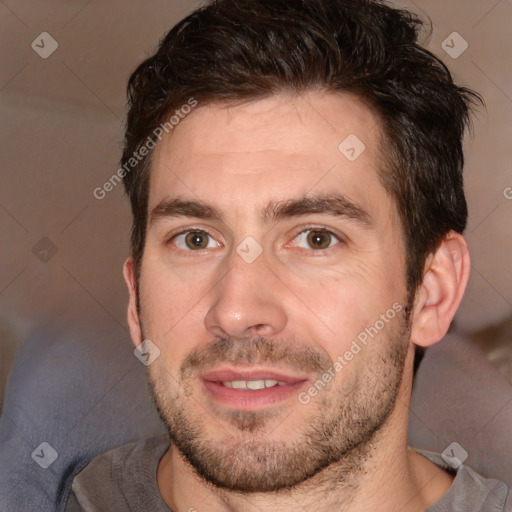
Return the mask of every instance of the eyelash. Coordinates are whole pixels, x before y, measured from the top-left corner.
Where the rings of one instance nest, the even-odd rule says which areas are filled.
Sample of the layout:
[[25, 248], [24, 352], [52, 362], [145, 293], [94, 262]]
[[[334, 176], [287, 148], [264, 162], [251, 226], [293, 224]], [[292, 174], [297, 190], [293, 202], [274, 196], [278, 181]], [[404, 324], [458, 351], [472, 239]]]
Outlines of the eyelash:
[[[195, 232], [206, 235], [210, 238], [216, 241], [216, 238], [209, 232], [203, 228], [188, 227], [183, 229], [176, 233], [171, 234], [165, 241], [165, 245], [171, 244], [180, 236]], [[207, 249], [199, 249], [195, 251], [191, 250], [186, 250], [176, 247], [176, 249], [183, 253], [199, 252]]]
[[[348, 243], [345, 237], [335, 233], [325, 227], [316, 225], [311, 225], [306, 227], [302, 227], [293, 235], [292, 242], [298, 237], [303, 234], [312, 231], [316, 231], [330, 235], [338, 241], [334, 246], [321, 249], [317, 249], [311, 248], [307, 249], [303, 248], [298, 248], [316, 253], [322, 253], [338, 245]], [[187, 227], [187, 228], [172, 234], [167, 238], [165, 244], [167, 245], [172, 243], [177, 237], [195, 232], [207, 235], [209, 237], [218, 243], [213, 235], [203, 228]], [[176, 249], [183, 253], [187, 253], [200, 252], [207, 249], [190, 250], [186, 250], [176, 247]], [[291, 242], [290, 242], [285, 245], [285, 247], [289, 247]]]
[[[320, 253], [325, 253], [327, 250], [332, 249], [337, 245], [341, 244], [346, 242], [346, 239], [342, 236], [335, 233], [331, 230], [322, 226], [312, 225], [305, 227], [301, 227], [299, 231], [293, 236], [292, 241], [296, 240], [299, 236], [305, 233], [312, 232], [317, 232], [330, 235], [333, 238], [337, 240], [337, 242], [334, 246], [321, 249], [316, 249], [311, 247], [308, 249], [300, 248], [298, 249], [308, 250], [309, 252]], [[285, 245], [289, 246], [290, 244]]]

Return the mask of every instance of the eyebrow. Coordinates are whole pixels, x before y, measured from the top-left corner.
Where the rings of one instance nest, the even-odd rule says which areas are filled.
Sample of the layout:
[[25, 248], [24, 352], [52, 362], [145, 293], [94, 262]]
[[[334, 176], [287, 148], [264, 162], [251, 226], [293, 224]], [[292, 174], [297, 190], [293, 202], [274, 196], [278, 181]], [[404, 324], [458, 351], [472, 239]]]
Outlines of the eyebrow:
[[[369, 213], [346, 196], [342, 194], [327, 194], [280, 201], [271, 201], [263, 210], [261, 218], [264, 223], [272, 223], [283, 219], [314, 214], [320, 214], [344, 218], [355, 222], [366, 229], [373, 227], [373, 220]], [[221, 211], [215, 207], [200, 200], [184, 200], [180, 198], [162, 200], [151, 212], [149, 220], [150, 225], [160, 219], [176, 217], [191, 217], [206, 220], [212, 220], [223, 222], [224, 217]]]
[[320, 195], [270, 203], [265, 209], [263, 213], [263, 219], [267, 222], [275, 222], [284, 218], [288, 218], [313, 214], [322, 214], [337, 217], [341, 217], [355, 222], [366, 228], [371, 228], [373, 224], [372, 218], [369, 213], [346, 196], [342, 194], [331, 194], [327, 195]]
[[173, 199], [166, 199], [160, 202], [151, 212], [149, 220], [150, 225], [159, 219], [177, 217], [192, 217], [207, 220], [214, 220], [222, 222], [223, 217], [220, 211], [214, 207], [199, 200], [183, 200], [179, 198]]

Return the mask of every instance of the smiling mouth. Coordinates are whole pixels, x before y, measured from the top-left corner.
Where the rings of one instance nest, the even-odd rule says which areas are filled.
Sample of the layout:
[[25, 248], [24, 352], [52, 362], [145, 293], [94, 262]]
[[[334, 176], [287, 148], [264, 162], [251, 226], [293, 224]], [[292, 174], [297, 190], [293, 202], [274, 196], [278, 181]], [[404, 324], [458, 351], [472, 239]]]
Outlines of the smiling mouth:
[[210, 371], [200, 376], [200, 381], [211, 400], [220, 405], [229, 409], [250, 411], [262, 410], [291, 398], [299, 392], [307, 383], [309, 379], [303, 376], [293, 376], [271, 370], [236, 370], [227, 369]]
[[296, 376], [269, 369], [218, 369], [206, 372], [199, 377], [204, 381], [220, 383], [225, 386], [234, 389], [247, 390], [256, 390], [280, 386], [289, 386], [307, 380], [307, 376], [300, 375]]

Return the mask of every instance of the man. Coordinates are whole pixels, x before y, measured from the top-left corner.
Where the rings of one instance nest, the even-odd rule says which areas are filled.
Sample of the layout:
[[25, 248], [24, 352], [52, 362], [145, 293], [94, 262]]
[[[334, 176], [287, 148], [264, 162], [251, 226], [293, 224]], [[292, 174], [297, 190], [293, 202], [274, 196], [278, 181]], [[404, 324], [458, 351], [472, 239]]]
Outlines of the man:
[[265, 510], [382, 511], [511, 510], [506, 486], [462, 466], [454, 475], [438, 455], [418, 452], [407, 447], [408, 412], [416, 355], [445, 336], [466, 287], [471, 260], [462, 234], [468, 217], [462, 185], [462, 141], [470, 104], [479, 100], [473, 92], [455, 85], [443, 64], [416, 43], [419, 21], [410, 14], [371, 0], [218, 0], [191, 14], [168, 33], [155, 54], [140, 65], [129, 82], [130, 109], [121, 172], [133, 210], [132, 255], [123, 269], [130, 293], [128, 320], [133, 341], [147, 361], [151, 389], [170, 436], [134, 443], [98, 457], [75, 478], [68, 511], [246, 511]]

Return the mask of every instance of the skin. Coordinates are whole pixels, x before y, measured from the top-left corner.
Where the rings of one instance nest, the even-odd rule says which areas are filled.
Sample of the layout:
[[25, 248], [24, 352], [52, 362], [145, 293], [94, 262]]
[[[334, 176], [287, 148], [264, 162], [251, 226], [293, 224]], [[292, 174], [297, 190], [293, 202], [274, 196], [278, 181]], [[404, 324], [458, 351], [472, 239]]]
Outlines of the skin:
[[[130, 292], [128, 319], [134, 345], [149, 337], [161, 354], [147, 369], [159, 411], [177, 437], [158, 465], [157, 480], [162, 497], [173, 511], [284, 510], [388, 510], [421, 511], [436, 502], [447, 490], [454, 478], [406, 446], [414, 345], [428, 346], [443, 337], [461, 300], [469, 272], [469, 258], [463, 237], [451, 231], [425, 265], [424, 280], [406, 317], [405, 248], [393, 202], [377, 178], [382, 148], [380, 125], [371, 111], [352, 95], [311, 93], [301, 96], [281, 95], [241, 105], [201, 105], [160, 142], [153, 155], [148, 212], [161, 211], [163, 202], [175, 199], [207, 203], [223, 218], [201, 218], [189, 215], [150, 215], [139, 283], [139, 310], [137, 306], [137, 282], [131, 258], [126, 261], [124, 273]], [[206, 369], [224, 368], [268, 371], [276, 369], [303, 380], [291, 397], [261, 406], [250, 403], [244, 408], [221, 403], [208, 392], [201, 377]], [[365, 221], [319, 211], [264, 221], [262, 214], [269, 205], [302, 198], [315, 198], [342, 194], [365, 215]], [[404, 308], [306, 405], [297, 400], [350, 346], [352, 341], [397, 303]], [[349, 134], [355, 134], [367, 147], [355, 161], [349, 161], [337, 148]], [[197, 473], [177, 447], [182, 441], [210, 471], [210, 483]], [[311, 427], [331, 434], [323, 440], [334, 459], [323, 469], [313, 467], [319, 460], [319, 438]], [[258, 243], [262, 253], [250, 264], [235, 250], [250, 236]], [[199, 232], [208, 246], [198, 251], [183, 232]], [[280, 468], [270, 480], [282, 489], [267, 493], [272, 462]], [[309, 235], [316, 235], [327, 248], [311, 248]], [[298, 470], [311, 467], [311, 475]], [[198, 366], [189, 364], [195, 355]], [[244, 481], [245, 489], [234, 487]]]

